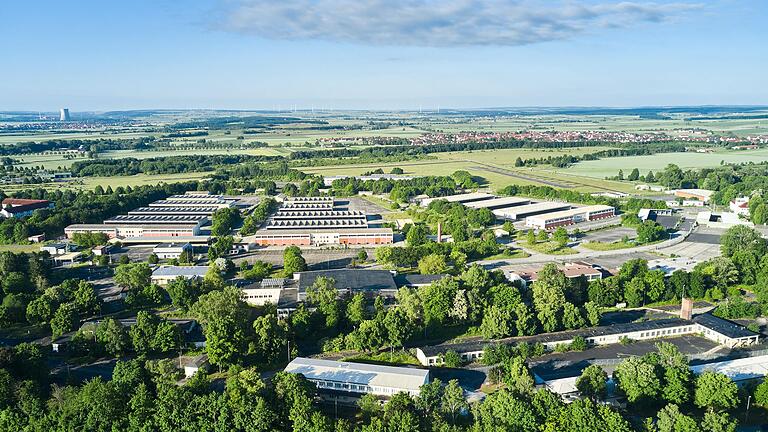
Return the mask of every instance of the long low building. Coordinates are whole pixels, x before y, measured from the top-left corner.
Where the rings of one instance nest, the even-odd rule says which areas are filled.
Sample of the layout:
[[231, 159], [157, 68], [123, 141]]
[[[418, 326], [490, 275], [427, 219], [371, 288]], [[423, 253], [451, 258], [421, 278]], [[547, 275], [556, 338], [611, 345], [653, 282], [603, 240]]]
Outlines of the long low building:
[[404, 392], [412, 396], [417, 396], [420, 392], [421, 385], [429, 384], [430, 370], [405, 367], [399, 367], [336, 361], [299, 357], [292, 360], [286, 367], [285, 372], [303, 375], [308, 380], [316, 384], [319, 391], [329, 391], [345, 393], [356, 395], [371, 394], [381, 396], [390, 397], [397, 393]]
[[368, 223], [366, 218], [364, 216], [353, 218], [331, 219], [270, 219], [264, 227], [265, 230], [285, 230], [308, 229], [319, 229], [324, 230], [328, 229], [351, 228], [368, 228]]
[[314, 202], [316, 203], [308, 202], [289, 202], [282, 205], [280, 211], [330, 211], [334, 209], [334, 205], [333, 202]]
[[366, 213], [361, 211], [351, 210], [319, 210], [315, 211], [299, 210], [287, 210], [282, 208], [272, 216], [271, 219], [276, 220], [310, 219], [351, 219], [366, 218]]
[[334, 280], [336, 289], [340, 292], [344, 292], [355, 293], [360, 292], [373, 294], [374, 297], [380, 295], [388, 297], [393, 297], [397, 291], [397, 287], [392, 272], [385, 270], [339, 269], [335, 270], [326, 270], [299, 272], [294, 274], [294, 278], [297, 282], [298, 292], [298, 300], [301, 301], [305, 300], [307, 290], [321, 277], [330, 278]]
[[488, 200], [496, 198], [494, 195], [486, 193], [478, 192], [474, 192], [472, 193], [460, 194], [440, 197], [428, 198], [423, 199], [420, 204], [422, 207], [426, 207], [433, 202], [440, 200], [444, 200], [448, 202], [459, 203], [465, 204], [484, 200]]
[[563, 210], [571, 209], [570, 203], [546, 202], [540, 202], [527, 205], [518, 206], [507, 208], [492, 210], [492, 213], [499, 219], [514, 221], [525, 219], [526, 217]]
[[201, 229], [200, 223], [170, 224], [116, 224], [74, 224], [65, 228], [65, 233], [67, 237], [71, 239], [76, 233], [95, 233], [100, 232], [106, 234], [109, 238], [126, 239], [143, 238], [150, 239], [154, 238], [156, 243], [165, 239], [174, 239], [178, 237], [200, 237]]
[[201, 225], [208, 221], [207, 216], [183, 215], [118, 215], [104, 220], [104, 224], [111, 225], [141, 225], [148, 224], [161, 225], [166, 224], [170, 225], [191, 224]]
[[531, 203], [531, 199], [516, 197], [503, 197], [499, 198], [490, 199], [466, 203], [464, 206], [475, 209], [479, 209], [486, 208], [491, 210], [500, 209], [517, 206], [527, 205]]
[[163, 265], [154, 270], [151, 276], [151, 282], [160, 286], [164, 286], [179, 277], [182, 277], [186, 279], [201, 279], [205, 276], [209, 269], [209, 266], [177, 266]]
[[149, 204], [149, 207], [215, 207], [218, 209], [231, 207], [233, 204], [233, 200], [218, 198], [179, 198], [177, 199], [169, 199], [159, 200]]
[[613, 217], [615, 216], [615, 208], [607, 205], [592, 205], [590, 206], [580, 207], [562, 211], [530, 216], [526, 217], [526, 226], [534, 228], [548, 230], [563, 226], [570, 225], [582, 222], [590, 221]]
[[335, 244], [358, 245], [370, 245], [391, 244], [393, 240], [393, 231], [389, 228], [338, 228], [319, 231], [312, 229], [260, 230], [247, 240], [262, 246], [289, 246], [293, 245], [300, 246]]
[[473, 361], [482, 358], [485, 346], [491, 344], [516, 345], [523, 342], [543, 344], [546, 349], [553, 350], [559, 345], [568, 345], [578, 336], [583, 337], [589, 345], [606, 345], [619, 343], [622, 338], [633, 340], [645, 340], [686, 335], [699, 335], [730, 348], [755, 344], [759, 342], [759, 335], [735, 323], [707, 314], [701, 314], [692, 319], [672, 318], [620, 324], [543, 334], [532, 336], [515, 337], [491, 341], [479, 339], [458, 343], [452, 343], [416, 348], [417, 357], [424, 366], [442, 365], [442, 356], [448, 351], [454, 351], [465, 361]]
[[218, 208], [214, 206], [206, 207], [188, 207], [184, 206], [174, 207], [171, 206], [167, 207], [140, 207], [130, 211], [126, 214], [131, 215], [165, 215], [174, 216], [178, 215], [183, 216], [211, 216]]

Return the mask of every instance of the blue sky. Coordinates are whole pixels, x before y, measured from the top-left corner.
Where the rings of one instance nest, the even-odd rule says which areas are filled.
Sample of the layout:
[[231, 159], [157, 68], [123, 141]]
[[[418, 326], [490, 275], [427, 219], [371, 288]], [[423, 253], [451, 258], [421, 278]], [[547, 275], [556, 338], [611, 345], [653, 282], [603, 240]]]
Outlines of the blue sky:
[[74, 111], [155, 108], [283, 109], [289, 106], [370, 109], [525, 106], [619, 106], [731, 104], [768, 104], [768, 5], [762, 0], [735, 0], [655, 2], [637, 1], [429, 0], [166, 0], [96, 1], [0, 1], [0, 110], [53, 110], [66, 105]]

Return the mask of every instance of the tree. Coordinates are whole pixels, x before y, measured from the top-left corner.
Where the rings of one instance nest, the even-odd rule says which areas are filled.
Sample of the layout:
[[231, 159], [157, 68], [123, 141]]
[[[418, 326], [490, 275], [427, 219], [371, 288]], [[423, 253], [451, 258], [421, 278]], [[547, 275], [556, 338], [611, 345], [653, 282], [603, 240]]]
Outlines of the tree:
[[584, 306], [586, 313], [587, 321], [590, 326], [596, 326], [599, 324], [602, 314], [599, 306], [595, 303], [590, 301], [584, 304]]
[[211, 217], [212, 224], [211, 227], [211, 234], [214, 236], [225, 236], [229, 234], [234, 227], [236, 225], [242, 221], [239, 209], [232, 207], [227, 207], [215, 211]]
[[737, 428], [737, 422], [733, 419], [730, 416], [727, 412], [720, 412], [706, 411], [703, 420], [700, 425], [703, 432], [736, 432]]
[[106, 352], [113, 356], [119, 356], [126, 352], [129, 346], [129, 340], [127, 331], [121, 323], [112, 317], [106, 319], [98, 325], [95, 336], [97, 342], [104, 346]]
[[704, 371], [696, 380], [695, 386], [694, 401], [697, 406], [702, 407], [706, 407], [712, 410], [722, 410], [735, 407], [738, 401], [737, 393], [738, 391], [736, 384], [725, 375], [711, 371]]
[[582, 371], [581, 375], [576, 382], [576, 387], [583, 396], [588, 397], [594, 400], [601, 400], [605, 398], [607, 391], [607, 386], [606, 386], [608, 378], [607, 374], [599, 365], [590, 365]]
[[296, 272], [301, 272], [306, 270], [307, 266], [306, 262], [303, 257], [300, 249], [296, 246], [290, 246], [284, 250], [283, 258], [284, 266], [284, 273], [286, 277], [291, 277]]
[[201, 296], [191, 309], [191, 313], [199, 319], [203, 325], [206, 339], [206, 352], [211, 363], [221, 366], [233, 364], [241, 353], [245, 352], [247, 321], [247, 306], [243, 300], [241, 290], [235, 287], [226, 287], [222, 290], [210, 292]]
[[318, 311], [325, 317], [325, 323], [327, 328], [332, 329], [336, 328], [342, 315], [341, 304], [338, 298], [338, 291], [335, 285], [335, 279], [323, 276], [319, 276], [311, 286], [307, 288], [306, 296], [309, 303], [316, 306]]
[[538, 272], [538, 277], [532, 288], [533, 294], [533, 303], [540, 321], [545, 331], [549, 332], [557, 330], [560, 326], [558, 316], [558, 312], [565, 302], [565, 292], [568, 282], [563, 272], [559, 270], [554, 263], [548, 263]]
[[453, 300], [458, 289], [458, 284], [456, 280], [452, 278], [447, 277], [438, 280], [427, 286], [419, 288], [418, 293], [423, 308], [424, 322], [427, 326], [439, 325], [445, 323], [453, 306]]
[[458, 380], [453, 379], [449, 381], [444, 390], [441, 402], [441, 411], [450, 415], [451, 421], [455, 423], [457, 414], [464, 410], [468, 409], [468, 405], [464, 396], [464, 391], [459, 385]]
[[180, 276], [167, 284], [165, 289], [167, 291], [173, 305], [183, 311], [187, 311], [197, 300], [201, 292], [200, 282], [194, 279], [190, 279]]
[[255, 335], [255, 345], [258, 353], [265, 363], [270, 364], [277, 361], [287, 353], [288, 331], [286, 324], [282, 321], [278, 321], [276, 314], [269, 314], [257, 318], [253, 323], [253, 327]]
[[485, 311], [480, 328], [480, 332], [485, 339], [497, 339], [513, 335], [513, 318], [510, 310], [500, 307], [497, 305], [492, 305]]
[[552, 238], [558, 245], [561, 249], [562, 247], [566, 246], [569, 240], [569, 235], [567, 231], [564, 227], [558, 227], [553, 233]]
[[80, 281], [77, 288], [74, 293], [74, 303], [77, 308], [79, 313], [83, 315], [90, 315], [99, 313], [101, 306], [101, 301], [97, 296], [93, 285], [84, 281]]
[[443, 274], [447, 272], [449, 268], [443, 255], [435, 254], [425, 255], [422, 259], [420, 259], [418, 264], [419, 272], [424, 275], [439, 274]]
[[636, 181], [639, 179], [640, 175], [638, 168], [634, 168], [629, 175], [628, 174], [627, 180], [632, 181]]
[[637, 237], [636, 239], [638, 243], [644, 244], [654, 242], [660, 240], [664, 237], [665, 231], [664, 227], [655, 222], [656, 221], [646, 220], [636, 228]]
[[347, 305], [346, 312], [346, 316], [348, 321], [354, 325], [357, 325], [361, 322], [366, 319], [366, 309], [365, 298], [362, 293], [356, 293], [352, 298]]
[[520, 395], [529, 395], [533, 392], [534, 386], [534, 380], [522, 357], [517, 356], [509, 359], [503, 364], [504, 374], [503, 380], [509, 389]]
[[429, 230], [427, 226], [422, 224], [416, 224], [409, 227], [406, 236], [407, 244], [410, 246], [419, 246], [425, 244], [427, 241], [427, 235], [429, 234]]
[[515, 308], [515, 314], [517, 318], [515, 323], [516, 325], [517, 335], [522, 336], [529, 336], [535, 334], [536, 330], [536, 323], [535, 318], [529, 307], [523, 303], [519, 303]]
[[630, 307], [638, 307], [645, 303], [645, 294], [646, 286], [643, 278], [638, 276], [634, 278], [625, 284], [625, 291], [624, 296], [627, 303]]
[[152, 271], [147, 263], [137, 263], [135, 264], [119, 264], [115, 270], [114, 280], [118, 285], [124, 288], [139, 289], [149, 285], [150, 283]]
[[75, 328], [79, 322], [77, 309], [74, 303], [64, 303], [56, 311], [50, 323], [53, 338], [56, 338], [75, 329]]
[[677, 404], [668, 404], [658, 412], [658, 419], [657, 424], [658, 432], [695, 432], [699, 431], [698, 425], [694, 419], [681, 413]]
[[148, 264], [153, 265], [158, 264], [159, 262], [159, 257], [154, 253], [153, 253], [149, 255], [147, 259]]
[[563, 304], [562, 317], [562, 323], [565, 328], [570, 330], [575, 329], [581, 328], [585, 326], [585, 322], [583, 318], [579, 309], [570, 302], [566, 302]]
[[763, 407], [768, 407], [768, 380], [765, 380], [759, 384], [755, 389], [754, 394], [754, 399], [755, 403]]
[[406, 314], [400, 306], [396, 306], [388, 309], [384, 321], [384, 325], [387, 332], [388, 341], [392, 347], [397, 346], [402, 346], [405, 341], [409, 339], [412, 333], [412, 326], [409, 322]]
[[34, 324], [38, 324], [48, 322], [52, 319], [54, 313], [55, 303], [51, 298], [45, 295], [43, 295], [28, 303], [26, 311], [26, 318], [29, 323]]
[[720, 238], [721, 250], [724, 257], [731, 257], [738, 251], [752, 251], [758, 256], [764, 256], [768, 250], [766, 245], [766, 241], [759, 232], [754, 229], [744, 225], [737, 225], [728, 229]]
[[443, 364], [447, 367], [454, 368], [458, 368], [462, 366], [462, 360], [460, 356], [455, 350], [449, 350], [444, 353], [443, 358]]
[[533, 246], [536, 245], [537, 241], [535, 232], [532, 230], [528, 230], [526, 234], [526, 242], [529, 246]]
[[655, 372], [653, 365], [638, 357], [632, 357], [623, 361], [619, 365], [614, 373], [617, 379], [618, 385], [626, 395], [628, 400], [633, 403], [644, 399], [653, 399], [657, 396], [661, 389], [661, 383]]

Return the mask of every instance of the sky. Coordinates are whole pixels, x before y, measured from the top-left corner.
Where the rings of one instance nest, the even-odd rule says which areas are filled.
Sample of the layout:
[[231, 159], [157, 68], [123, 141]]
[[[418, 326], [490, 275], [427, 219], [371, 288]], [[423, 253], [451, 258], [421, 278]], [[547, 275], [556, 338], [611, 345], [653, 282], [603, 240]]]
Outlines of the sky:
[[659, 1], [625, 0], [560, 1], [506, 0], [77, 0], [0, 1], [0, 110], [54, 111], [63, 106], [73, 111], [156, 109], [409, 109], [566, 106], [768, 105], [768, 4], [763, 0]]

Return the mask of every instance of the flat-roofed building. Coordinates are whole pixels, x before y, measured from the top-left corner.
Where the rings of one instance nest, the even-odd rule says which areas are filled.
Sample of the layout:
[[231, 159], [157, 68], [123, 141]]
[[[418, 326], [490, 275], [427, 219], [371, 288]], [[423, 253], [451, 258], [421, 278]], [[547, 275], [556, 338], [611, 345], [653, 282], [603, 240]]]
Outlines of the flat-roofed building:
[[200, 236], [201, 228], [209, 219], [204, 216], [136, 215], [119, 215], [108, 219], [102, 224], [74, 224], [65, 228], [65, 233], [69, 239], [76, 233], [99, 232], [105, 233], [110, 238], [128, 239], [133, 238], [160, 238], [191, 237]]
[[207, 266], [173, 266], [163, 265], [154, 270], [151, 276], [151, 282], [161, 286], [164, 286], [179, 277], [182, 277], [186, 279], [202, 279], [210, 268]]
[[484, 347], [490, 344], [516, 345], [523, 342], [543, 344], [546, 349], [553, 350], [559, 345], [569, 345], [576, 336], [583, 337], [589, 345], [606, 345], [619, 343], [624, 337], [633, 340], [649, 340], [667, 337], [676, 337], [686, 335], [699, 335], [730, 348], [758, 344], [760, 335], [752, 332], [740, 325], [708, 314], [700, 314], [692, 319], [672, 318], [636, 322], [541, 334], [533, 336], [514, 337], [490, 341], [481, 339], [455, 343], [447, 343], [419, 348], [416, 349], [417, 357], [425, 367], [442, 364], [442, 355], [449, 350], [456, 351], [464, 361], [474, 361], [482, 358]]
[[693, 373], [699, 375], [707, 371], [711, 371], [725, 375], [738, 385], [740, 386], [750, 381], [764, 379], [768, 373], [768, 354], [761, 356], [757, 356], [696, 365], [690, 367]]
[[280, 305], [296, 303], [297, 299], [297, 289], [298, 285], [297, 281], [293, 279], [277, 278], [267, 278], [257, 282], [241, 287], [244, 301], [252, 305], [259, 306], [263, 306], [267, 304]]
[[42, 209], [49, 209], [54, 207], [53, 203], [47, 200], [28, 199], [10, 198], [5, 198], [2, 202], [2, 208], [0, 211], [0, 216], [6, 218], [16, 217], [15, 218], [30, 216], [34, 213], [35, 210]]
[[163, 259], [177, 259], [181, 257], [185, 253], [191, 254], [193, 250], [193, 246], [189, 243], [161, 243], [153, 248], [153, 252], [158, 258]]
[[694, 199], [700, 201], [704, 203], [708, 203], [715, 191], [703, 189], [678, 189], [674, 191], [674, 195], [679, 198], [690, 199]]
[[498, 219], [514, 221], [526, 219], [526, 217], [563, 210], [569, 209], [572, 207], [569, 203], [547, 202], [538, 202], [540, 203], [535, 203], [507, 208], [492, 210], [492, 212]]
[[531, 199], [516, 197], [500, 197], [502, 198], [497, 198], [465, 203], [464, 206], [475, 209], [479, 209], [486, 208], [492, 210], [531, 204]]
[[216, 207], [217, 209], [230, 207], [234, 204], [232, 200], [217, 198], [179, 198], [177, 199], [169, 199], [159, 200], [149, 204], [149, 207]]
[[429, 370], [424, 369], [345, 362], [298, 357], [292, 360], [286, 367], [285, 372], [303, 375], [308, 380], [316, 384], [319, 391], [330, 391], [348, 393], [360, 395], [367, 394], [390, 397], [397, 393], [404, 392], [416, 397], [420, 392], [421, 386], [429, 383]]
[[526, 226], [538, 229], [550, 230], [562, 226], [572, 225], [578, 223], [614, 217], [615, 215], [615, 208], [607, 205], [592, 205], [590, 206], [580, 207], [567, 210], [526, 217]]
[[461, 203], [463, 204], [496, 198], [494, 195], [486, 193], [478, 192], [471, 193], [451, 195], [442, 197], [436, 197], [423, 199], [420, 204], [422, 207], [426, 207], [434, 201], [443, 200], [450, 202]]
[[208, 207], [186, 207], [184, 206], [174, 207], [168, 206], [170, 207], [140, 207], [130, 211], [126, 214], [131, 215], [154, 215], [185, 216], [211, 216], [218, 208], [214, 206]]
[[306, 291], [321, 277], [333, 279], [335, 288], [341, 293], [354, 293], [361, 292], [369, 295], [373, 297], [380, 295], [393, 298], [398, 288], [395, 282], [393, 274], [387, 270], [347, 269], [337, 269], [335, 270], [325, 270], [302, 272], [294, 273], [294, 279], [297, 283], [299, 301], [304, 301], [306, 297]]
[[341, 228], [318, 230], [312, 228], [296, 229], [279, 229], [259, 230], [252, 237], [248, 237], [248, 241], [251, 241], [261, 246], [291, 246], [335, 244], [358, 245], [370, 245], [391, 244], [393, 240], [393, 231], [389, 228]]
[[[588, 281], [599, 279], [602, 279], [604, 275], [604, 271], [598, 267], [582, 262], [574, 262], [570, 263], [567, 263], [560, 269], [568, 279], [574, 279], [580, 277], [584, 277]], [[535, 282], [538, 278], [539, 269], [534, 270], [527, 270], [512, 272], [529, 285]], [[517, 279], [513, 277], [509, 279]]]

